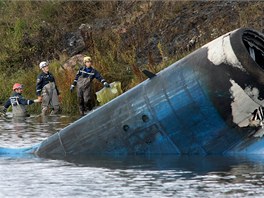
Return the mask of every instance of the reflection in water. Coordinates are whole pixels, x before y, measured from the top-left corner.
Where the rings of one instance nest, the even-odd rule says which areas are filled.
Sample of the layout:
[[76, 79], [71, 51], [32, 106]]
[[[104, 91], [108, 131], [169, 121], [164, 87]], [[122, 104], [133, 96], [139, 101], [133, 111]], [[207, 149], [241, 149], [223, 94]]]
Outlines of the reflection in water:
[[4, 119], [0, 117], [0, 147], [17, 147], [30, 146], [36, 143], [38, 143], [60, 130], [76, 119], [76, 117], [62, 116], [49, 116], [45, 117], [39, 116], [33, 116], [26, 118], [14, 118], [8, 117]]
[[[237, 164], [239, 160], [231, 157], [213, 156], [186, 156], [164, 155], [157, 155], [145, 156], [124, 156], [116, 157], [118, 156], [113, 157], [107, 156], [68, 156], [61, 159], [75, 164], [79, 166], [99, 167], [110, 168], [108, 169], [115, 168], [124, 169], [129, 168], [138, 169], [136, 168], [142, 169], [166, 170], [175, 169], [176, 166], [178, 170], [179, 169], [199, 173], [211, 172], [209, 171], [225, 170], [230, 168], [230, 166]], [[56, 156], [55, 159], [58, 159], [58, 156]]]
[[[60, 159], [61, 160], [39, 158], [33, 155], [11, 156], [2, 155], [0, 158], [0, 197], [96, 197], [212, 197], [262, 197], [264, 191], [262, 187], [264, 184], [264, 156], [178, 156], [168, 155], [115, 157], [103, 156], [67, 156]], [[42, 118], [33, 116], [24, 120], [0, 119], [0, 147], [28, 147], [40, 142], [72, 122], [77, 118], [66, 117], [68, 116]]]

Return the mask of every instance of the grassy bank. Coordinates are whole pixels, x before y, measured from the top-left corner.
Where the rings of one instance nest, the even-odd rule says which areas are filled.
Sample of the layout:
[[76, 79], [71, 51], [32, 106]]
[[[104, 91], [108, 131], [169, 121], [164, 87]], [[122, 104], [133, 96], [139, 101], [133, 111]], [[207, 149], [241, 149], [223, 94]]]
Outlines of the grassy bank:
[[[24, 89], [23, 96], [27, 99], [36, 99], [36, 81], [38, 74], [42, 72], [37, 65], [30, 69], [23, 69], [19, 70], [11, 75], [3, 73], [0, 77], [1, 82], [0, 87], [0, 102], [2, 106], [12, 93], [12, 87], [14, 83], [20, 83], [24, 85]], [[55, 77], [56, 83], [60, 92], [61, 98], [61, 105], [63, 114], [78, 114], [78, 108], [76, 90], [72, 93], [70, 91], [70, 87], [75, 77], [75, 75], [79, 67], [77, 66], [71, 70], [65, 70], [61, 68], [61, 63], [58, 61], [54, 61], [50, 63], [49, 70]], [[95, 67], [100, 71], [102, 76], [110, 83], [114, 81], [120, 81], [122, 84], [122, 89], [124, 92], [138, 84], [146, 79], [146, 76], [136, 67], [131, 66], [130, 71], [129, 71], [124, 67], [118, 67], [120, 72], [117, 74], [114, 68], [109, 65], [99, 67], [99, 63], [95, 63]], [[155, 67], [156, 71], [150, 66], [146, 64], [145, 68], [153, 72], [157, 72], [167, 66], [176, 60], [171, 59], [163, 62]], [[28, 106], [29, 112], [33, 114], [37, 114], [41, 112], [40, 104], [35, 104]], [[98, 91], [103, 88], [103, 85], [96, 80], [94, 80], [95, 90]], [[107, 62], [104, 58], [99, 62]], [[117, 67], [118, 63], [110, 63]]]
[[[234, 29], [242, 27], [249, 27], [260, 31], [264, 30], [263, 13], [264, 3], [260, 1], [233, 1], [229, 2], [221, 1], [142, 1], [77, 1], [4, 1], [0, 1], [0, 78], [0, 103], [3, 104], [8, 98], [12, 91], [12, 85], [17, 82], [25, 84], [24, 97], [31, 99], [36, 98], [35, 89], [37, 75], [41, 72], [38, 67], [38, 63], [44, 59], [50, 62], [50, 70], [55, 76], [62, 98], [61, 105], [65, 114], [74, 114], [78, 113], [76, 92], [71, 94], [69, 89], [79, 65], [75, 66], [72, 71], [67, 71], [60, 68], [73, 55], [80, 53], [92, 56], [96, 68], [108, 82], [120, 81], [124, 92], [146, 79], [140, 70], [147, 69], [153, 72], [157, 72], [204, 44]], [[67, 52], [70, 35], [77, 32], [83, 24], [89, 26], [82, 34], [84, 48], [79, 52], [72, 54]], [[34, 104], [28, 108], [31, 113], [40, 113], [40, 104]], [[95, 82], [96, 91], [101, 90], [102, 84]], [[192, 46], [189, 46], [190, 41], [194, 41]]]

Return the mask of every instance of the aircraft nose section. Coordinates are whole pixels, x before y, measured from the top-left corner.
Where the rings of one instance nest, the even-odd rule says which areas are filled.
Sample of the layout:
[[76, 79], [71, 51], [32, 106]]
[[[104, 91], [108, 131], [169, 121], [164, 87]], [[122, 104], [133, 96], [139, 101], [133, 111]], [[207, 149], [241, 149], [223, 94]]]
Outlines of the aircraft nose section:
[[260, 67], [260, 69], [264, 70], [264, 35], [259, 32], [257, 32], [253, 30], [245, 30], [242, 34], [242, 40], [247, 51], [251, 58], [252, 59], [248, 59], [249, 62], [253, 61], [257, 64], [255, 65]]
[[250, 125], [249, 121], [253, 115], [256, 110], [264, 107], [264, 35], [261, 33], [254, 30], [248, 29], [241, 29], [238, 31], [233, 32], [230, 36], [230, 43], [234, 52], [239, 66], [239, 70], [230, 70], [230, 78], [229, 80], [231, 84], [230, 91], [232, 100], [231, 105], [233, 120], [234, 123], [238, 124], [238, 126], [243, 127]]
[[[246, 74], [248, 74], [252, 77], [245, 78], [244, 87], [245, 92], [257, 103], [262, 106], [264, 106], [264, 49], [264, 36], [262, 33], [247, 29], [242, 30], [237, 32], [231, 37], [230, 41], [238, 59], [241, 63], [245, 69]], [[242, 43], [243, 48], [239, 46], [239, 43]], [[236, 34], [240, 34], [237, 37]]]

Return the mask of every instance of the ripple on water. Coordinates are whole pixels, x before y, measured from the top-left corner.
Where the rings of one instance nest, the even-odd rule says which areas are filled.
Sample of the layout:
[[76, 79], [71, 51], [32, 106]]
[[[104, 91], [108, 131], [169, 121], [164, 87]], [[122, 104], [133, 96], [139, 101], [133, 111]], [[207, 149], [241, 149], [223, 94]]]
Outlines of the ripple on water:
[[[134, 197], [261, 197], [264, 193], [263, 187], [264, 183], [264, 157], [260, 156], [255, 158], [238, 158], [214, 156], [207, 156], [203, 157], [195, 156], [150, 156], [112, 157], [92, 156], [67, 157], [62, 160], [55, 160], [38, 158], [32, 155], [22, 156], [0, 156], [0, 197], [89, 197], [127, 197], [125, 198]], [[68, 117], [44, 120], [37, 117], [33, 117], [22, 122], [14, 122], [11, 120], [0, 120], [0, 145], [8, 147], [26, 146], [38, 143], [75, 120]]]

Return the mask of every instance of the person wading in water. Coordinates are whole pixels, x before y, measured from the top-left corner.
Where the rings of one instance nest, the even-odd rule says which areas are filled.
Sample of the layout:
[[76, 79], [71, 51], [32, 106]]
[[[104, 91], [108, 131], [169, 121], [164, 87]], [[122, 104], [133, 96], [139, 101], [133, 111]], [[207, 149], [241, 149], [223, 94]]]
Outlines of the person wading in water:
[[7, 100], [4, 106], [1, 111], [4, 115], [10, 106], [12, 106], [12, 111], [13, 117], [28, 117], [30, 116], [27, 111], [26, 106], [27, 105], [31, 105], [31, 104], [40, 102], [40, 100], [38, 99], [33, 100], [25, 99], [22, 95], [23, 89], [23, 85], [19, 83], [15, 83], [13, 86], [13, 93], [11, 97]]
[[42, 110], [41, 114], [43, 115], [47, 115], [48, 113], [49, 108], [50, 106], [52, 110], [50, 114], [51, 115], [57, 114], [60, 112], [59, 97], [60, 94], [57, 87], [54, 76], [49, 71], [49, 66], [48, 62], [44, 61], [42, 61], [39, 65], [39, 67], [42, 71], [42, 73], [38, 75], [37, 80], [36, 89], [36, 93], [38, 97], [38, 99], [42, 101]]
[[80, 68], [77, 73], [73, 83], [72, 84], [70, 88], [71, 93], [73, 91], [76, 85], [77, 85], [77, 96], [79, 104], [79, 111], [82, 116], [86, 114], [87, 114], [87, 112], [92, 110], [96, 105], [96, 97], [95, 92], [93, 86], [93, 79], [95, 78], [105, 86], [103, 87], [110, 87], [110, 86], [97, 70], [92, 66], [92, 58], [88, 56], [84, 57], [83, 61], [85, 65], [81, 67]]

